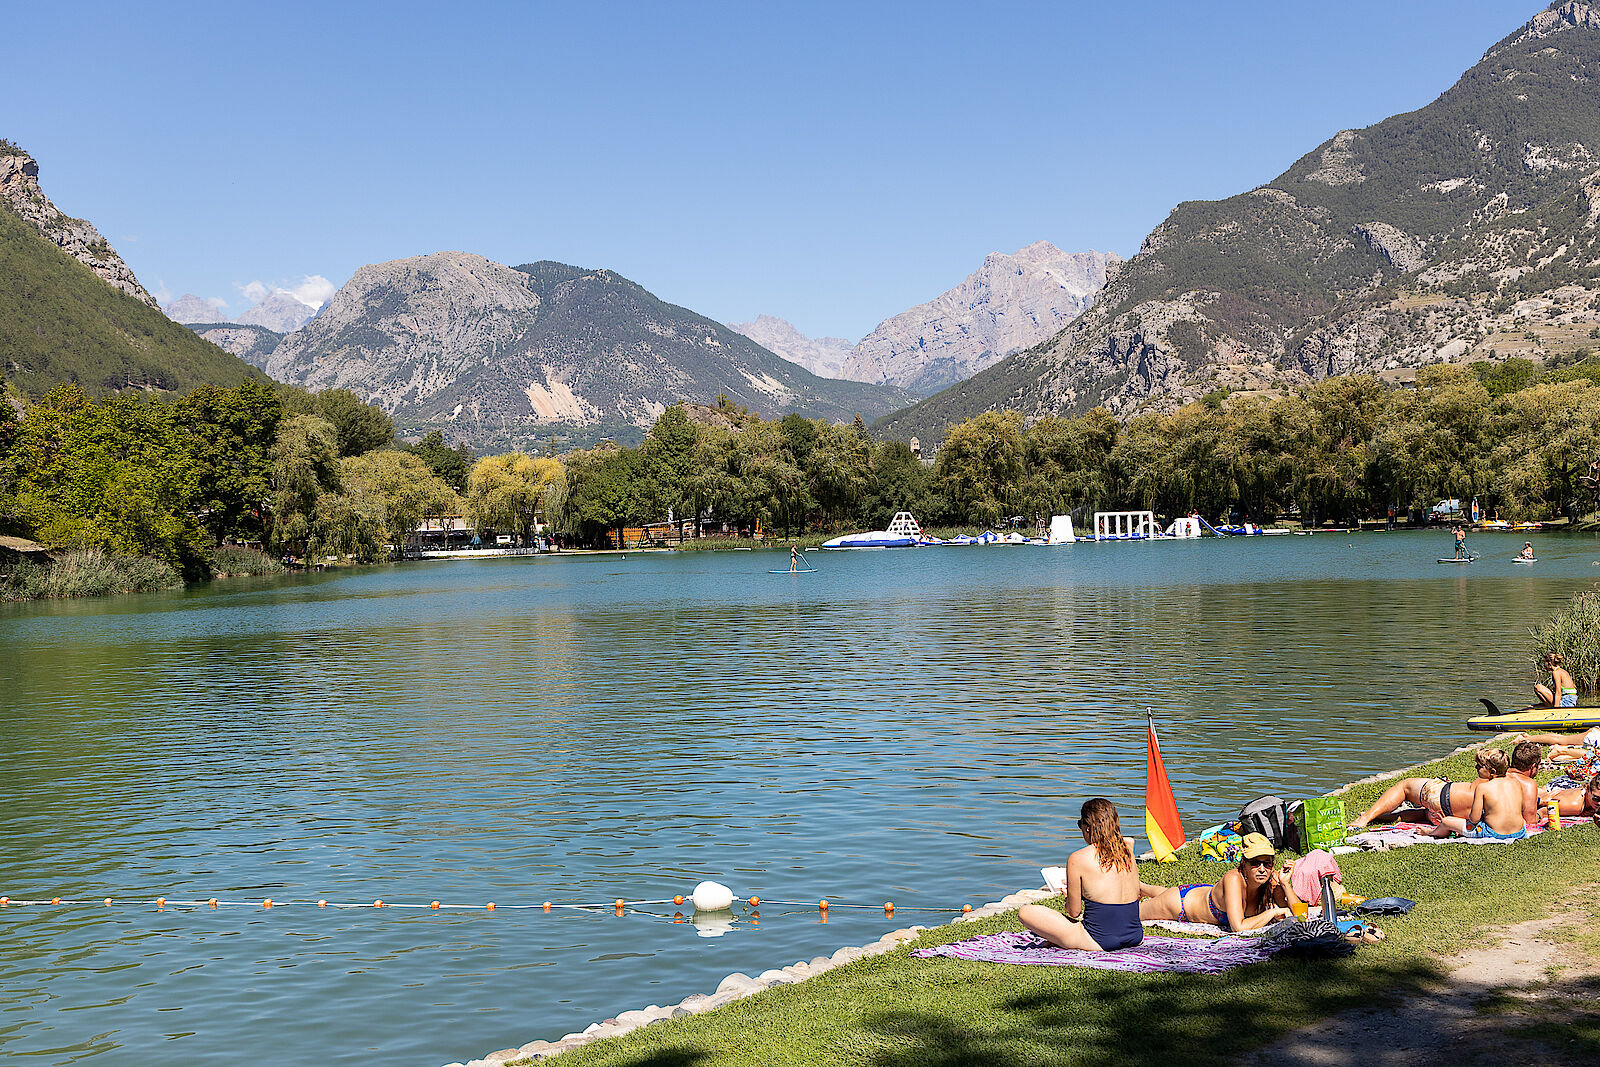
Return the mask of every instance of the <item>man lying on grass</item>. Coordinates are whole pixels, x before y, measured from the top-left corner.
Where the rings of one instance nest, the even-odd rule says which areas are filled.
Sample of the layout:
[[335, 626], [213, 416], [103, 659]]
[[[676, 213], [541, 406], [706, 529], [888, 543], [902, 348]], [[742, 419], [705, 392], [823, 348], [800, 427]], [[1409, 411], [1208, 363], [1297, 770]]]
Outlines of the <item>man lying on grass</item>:
[[1563, 789], [1551, 789], [1540, 793], [1541, 804], [1553, 800], [1557, 802], [1560, 815], [1565, 818], [1589, 816], [1596, 827], [1600, 827], [1600, 771], [1590, 778], [1585, 786]]

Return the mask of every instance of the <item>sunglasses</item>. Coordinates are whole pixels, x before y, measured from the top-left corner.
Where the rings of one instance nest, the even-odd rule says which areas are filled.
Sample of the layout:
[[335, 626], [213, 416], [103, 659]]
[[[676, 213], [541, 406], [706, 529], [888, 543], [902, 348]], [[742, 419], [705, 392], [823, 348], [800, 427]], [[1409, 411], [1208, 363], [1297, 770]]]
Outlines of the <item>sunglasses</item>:
[[1275, 861], [1275, 856], [1250, 858], [1244, 860], [1244, 864], [1248, 866], [1259, 866], [1270, 867], [1274, 865]]

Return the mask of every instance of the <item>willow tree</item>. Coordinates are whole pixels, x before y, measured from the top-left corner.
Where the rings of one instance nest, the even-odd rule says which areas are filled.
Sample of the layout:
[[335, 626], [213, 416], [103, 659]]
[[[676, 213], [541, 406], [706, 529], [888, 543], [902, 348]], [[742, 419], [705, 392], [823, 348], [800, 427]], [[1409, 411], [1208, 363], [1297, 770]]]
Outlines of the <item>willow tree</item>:
[[547, 495], [550, 487], [565, 477], [560, 461], [546, 457], [533, 457], [520, 453], [508, 453], [479, 459], [468, 475], [466, 504], [467, 518], [476, 530], [488, 528], [513, 532], [524, 542], [537, 527], [540, 513], [548, 509]]
[[369, 497], [378, 503], [378, 514], [391, 544], [400, 548], [413, 538], [424, 517], [459, 514], [463, 504], [457, 493], [435, 474], [425, 460], [416, 454], [394, 450], [380, 450], [346, 458], [341, 461], [341, 479], [346, 493]]

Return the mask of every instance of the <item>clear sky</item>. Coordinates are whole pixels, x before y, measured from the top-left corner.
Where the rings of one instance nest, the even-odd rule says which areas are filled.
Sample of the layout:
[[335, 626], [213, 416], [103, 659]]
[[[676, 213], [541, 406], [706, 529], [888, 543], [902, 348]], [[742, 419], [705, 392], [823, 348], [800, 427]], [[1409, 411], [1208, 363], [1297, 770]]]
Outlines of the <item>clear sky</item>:
[[616, 270], [666, 299], [725, 322], [779, 314], [809, 334], [860, 338], [879, 321], [960, 282], [991, 251], [1012, 251], [1035, 240], [1129, 255], [1180, 200], [1221, 198], [1268, 181], [1331, 134], [1425, 105], [1542, 5], [1534, 0], [1389, 0], [1097, 3], [463, 3], [33, 4], [8, 6], [0, 131], [39, 158], [44, 189], [63, 210], [96, 223], [152, 292], [223, 298], [236, 315], [251, 282], [292, 288], [317, 275], [339, 285], [365, 263], [460, 248], [512, 265], [542, 258]]

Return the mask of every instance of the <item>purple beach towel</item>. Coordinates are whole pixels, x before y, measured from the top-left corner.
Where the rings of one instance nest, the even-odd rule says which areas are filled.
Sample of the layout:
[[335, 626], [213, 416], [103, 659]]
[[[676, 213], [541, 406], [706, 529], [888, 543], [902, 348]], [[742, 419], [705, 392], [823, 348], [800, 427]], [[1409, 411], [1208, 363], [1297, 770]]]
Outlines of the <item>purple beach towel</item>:
[[1137, 947], [1110, 952], [1061, 949], [1028, 932], [1009, 932], [982, 936], [935, 947], [915, 950], [911, 955], [924, 958], [943, 956], [972, 961], [1041, 966], [1070, 966], [1133, 973], [1159, 972], [1217, 974], [1235, 967], [1270, 959], [1275, 950], [1256, 938], [1228, 937], [1201, 939], [1149, 936]]

